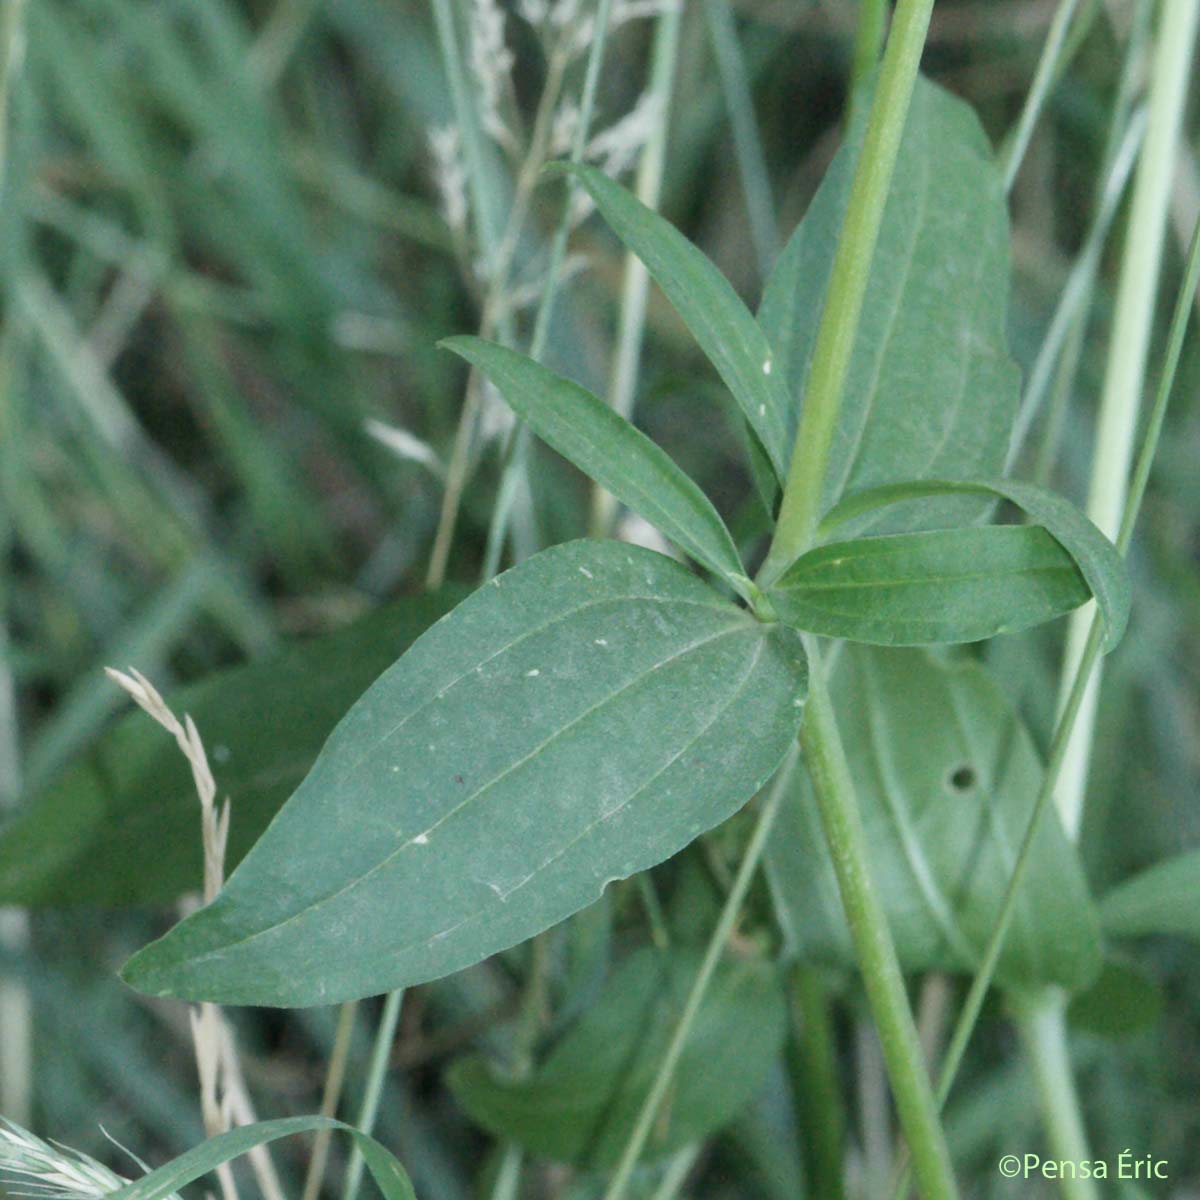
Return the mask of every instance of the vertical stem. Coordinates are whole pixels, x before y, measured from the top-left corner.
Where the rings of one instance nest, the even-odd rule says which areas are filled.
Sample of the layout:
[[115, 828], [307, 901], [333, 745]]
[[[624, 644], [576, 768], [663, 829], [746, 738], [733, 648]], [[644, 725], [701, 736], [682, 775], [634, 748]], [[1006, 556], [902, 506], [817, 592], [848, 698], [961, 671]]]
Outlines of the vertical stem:
[[778, 235], [768, 170], [755, 118], [753, 100], [729, 0], [704, 0], [712, 45], [731, 126], [753, 244], [756, 252], [761, 278], [766, 279], [778, 250]]
[[852, 781], [819, 658], [813, 645], [810, 649], [810, 688], [801, 740], [868, 997], [877, 1027], [899, 1117], [925, 1200], [957, 1196], [949, 1156], [887, 920], [870, 876], [866, 835], [861, 823]]
[[[1089, 1161], [1091, 1157], [1075, 1087], [1065, 1024], [1065, 998], [1057, 992], [1041, 1001], [1017, 1022], [1031, 1067], [1043, 1110], [1046, 1115], [1047, 1137], [1053, 1158], [1074, 1162]], [[1093, 1179], [1063, 1177], [1058, 1186], [1066, 1200], [1098, 1200], [1099, 1191]]]
[[[1123, 256], [1099, 418], [1087, 513], [1104, 534], [1115, 536], [1124, 505], [1151, 332], [1182, 119], [1185, 110], [1200, 8], [1200, 0], [1163, 0], [1151, 78], [1148, 128], [1139, 163]], [[1065, 760], [1056, 800], [1067, 833], [1076, 839], [1080, 832], [1101, 673], [1095, 670]], [[1064, 693], [1080, 660], [1091, 619], [1092, 604], [1072, 615], [1062, 676]]]
[[859, 86], [876, 65], [883, 48], [887, 21], [887, 0], [858, 0], [858, 18], [852, 55], [850, 85], [851, 105], [855, 103], [855, 94], [859, 91]]
[[[358, 1005], [358, 1001], [349, 1001], [340, 1005], [334, 1041], [326, 1074], [319, 1114], [331, 1118], [336, 1116], [343, 1086]], [[332, 1129], [320, 1129], [316, 1134], [305, 1180], [301, 1200], [317, 1200], [323, 1181], [332, 1133]]]
[[1010, 192], [1028, 147], [1035, 125], [1058, 75], [1058, 65], [1070, 24], [1078, 4], [1078, 0], [1060, 0], [1045, 41], [1037, 68], [1016, 127], [1001, 156], [1001, 164], [1006, 192]]
[[[396, 990], [386, 996], [367, 1074], [364, 1093], [356, 1127], [368, 1135], [373, 1131], [401, 1009], [403, 990]], [[356, 1142], [348, 1163], [343, 1186], [342, 1200], [355, 1200], [361, 1181], [364, 1163]]]
[[817, 334], [807, 390], [776, 531], [762, 573], [762, 582], [769, 585], [809, 545], [818, 520], [827, 463], [882, 218], [932, 10], [933, 0], [899, 0], [896, 10], [834, 260], [830, 282]]
[[671, 1083], [688, 1038], [728, 939], [740, 914], [742, 905], [758, 867], [795, 763], [794, 752], [780, 768], [765, 800], [731, 888], [710, 939], [703, 959], [670, 1042], [602, 1200], [624, 1200], [633, 1173]]
[[[654, 100], [657, 121], [640, 159], [635, 186], [637, 198], [650, 209], [657, 209], [660, 201], [670, 119], [671, 98], [676, 74], [683, 7], [682, 3], [668, 7], [658, 16], [653, 46], [649, 90]], [[621, 303], [616, 346], [607, 395], [608, 404], [625, 418], [631, 417], [641, 356], [650, 277], [643, 263], [629, 251], [625, 256]], [[616, 502], [610, 493], [597, 484], [592, 489], [589, 536], [608, 537], [616, 511]]]

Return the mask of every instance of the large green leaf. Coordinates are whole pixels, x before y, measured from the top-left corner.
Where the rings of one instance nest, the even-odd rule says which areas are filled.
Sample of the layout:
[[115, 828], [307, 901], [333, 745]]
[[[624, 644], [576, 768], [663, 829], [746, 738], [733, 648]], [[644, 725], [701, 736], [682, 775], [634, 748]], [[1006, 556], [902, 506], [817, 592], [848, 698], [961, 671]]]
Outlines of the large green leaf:
[[[903, 966], [908, 970], [942, 969], [967, 973], [975, 969], [998, 915], [1044, 770], [1027, 729], [985, 670], [973, 660], [947, 663], [928, 652], [846, 645], [837, 663], [833, 691], [871, 850], [872, 867]], [[1100, 947], [1096, 918], [1077, 855], [1051, 811], [1042, 820], [998, 970], [998, 980], [1010, 987], [1056, 984], [1073, 989], [1087, 985], [1100, 967]], [[768, 850], [770, 878], [791, 925], [790, 938], [803, 955], [852, 965], [853, 949], [807, 778], [799, 772], [794, 797], [783, 809]]]
[[789, 395], [767, 337], [729, 283], [705, 255], [673, 226], [597, 168], [556, 162], [553, 169], [576, 176], [620, 239], [643, 261], [652, 277], [668, 297], [738, 403], [781, 479], [790, 459], [792, 440], [788, 432]]
[[1003, 479], [974, 480], [919, 480], [887, 485], [848, 495], [827, 513], [820, 526], [823, 533], [854, 521], [857, 517], [888, 507], [932, 497], [974, 494], [1008, 500], [1049, 531], [1071, 555], [1096, 600], [1105, 624], [1104, 649], [1111, 650], [1120, 640], [1127, 624], [1131, 603], [1131, 586], [1127, 569], [1117, 549], [1079, 509], [1063, 497], [1029, 482]]
[[[201, 888], [202, 862], [198, 804], [189, 768], [173, 741], [148, 716], [136, 711], [123, 718], [41, 794], [34, 796], [0, 833], [0, 902], [39, 906], [86, 904], [118, 905], [164, 903]], [[366, 687], [463, 594], [458, 588], [397, 601], [337, 632], [301, 641], [268, 660], [223, 671], [192, 685], [169, 692], [167, 699], [178, 713], [191, 713], [205, 742], [220, 795], [232, 798], [229, 864], [237, 864], [306, 773], [335, 724]]]
[[358, 702], [334, 732], [312, 771], [214, 902], [130, 960], [126, 979], [147, 992], [252, 1004], [306, 1005], [366, 995], [450, 974], [550, 926], [594, 900], [608, 883], [660, 862], [733, 812], [771, 776], [797, 732], [807, 682], [800, 635], [780, 625], [766, 625], [726, 601], [677, 563], [653, 552], [613, 542], [574, 542], [543, 552], [493, 580], [433, 627]]
[[[825, 506], [833, 504], [843, 493], [903, 479], [1000, 475], [1019, 394], [1019, 373], [1006, 348], [1009, 231], [1003, 183], [986, 138], [971, 108], [928, 80], [917, 79], [871, 271], [826, 477]], [[771, 274], [758, 317], [795, 398], [803, 395], [856, 159], [861, 148], [868, 104], [858, 106], [860, 116]], [[912, 529], [927, 524], [928, 512], [916, 505], [887, 523], [889, 529]], [[794, 436], [799, 403], [789, 405], [788, 437]], [[969, 501], [953, 524], [981, 507]]]
[[1112, 936], [1138, 936], [1152, 934], [1176, 934], [1200, 940], [1200, 850], [1193, 850], [1163, 861], [1131, 877], [1106, 894], [1099, 906], [1105, 931]]
[[767, 594], [780, 617], [799, 628], [823, 635], [892, 646], [975, 641], [1048, 621], [1088, 601], [1090, 590], [1070, 554], [1047, 530], [1034, 526], [990, 526], [875, 536], [823, 545], [801, 556]]
[[213, 1137], [133, 1182], [109, 1194], [108, 1200], [164, 1200], [182, 1187], [201, 1178], [222, 1165], [262, 1145], [291, 1135], [320, 1130], [344, 1131], [357, 1145], [368, 1169], [386, 1200], [417, 1200], [409, 1178], [398, 1160], [377, 1140], [357, 1129], [338, 1120], [321, 1116], [307, 1116], [266, 1121], [239, 1127]]
[[[488, 1131], [542, 1156], [603, 1171], [617, 1162], [658, 1070], [699, 967], [699, 951], [644, 949], [633, 955], [612, 978], [597, 1002], [557, 1046], [530, 1079], [512, 1079], [496, 1074], [481, 1057], [455, 1063], [448, 1077], [450, 1088], [467, 1113]], [[696, 1018], [673, 1081], [670, 1101], [652, 1133], [644, 1155], [657, 1158], [704, 1138], [732, 1119], [760, 1088], [781, 1047], [786, 1027], [786, 1009], [777, 973], [769, 963], [729, 961], [718, 968]]]
[[708, 498], [665, 452], [609, 406], [582, 387], [510, 349], [472, 337], [454, 337], [441, 343], [477, 367], [500, 391], [513, 409], [543, 440], [655, 526], [694, 559], [732, 582], [744, 594], [748, 580], [729, 532]]

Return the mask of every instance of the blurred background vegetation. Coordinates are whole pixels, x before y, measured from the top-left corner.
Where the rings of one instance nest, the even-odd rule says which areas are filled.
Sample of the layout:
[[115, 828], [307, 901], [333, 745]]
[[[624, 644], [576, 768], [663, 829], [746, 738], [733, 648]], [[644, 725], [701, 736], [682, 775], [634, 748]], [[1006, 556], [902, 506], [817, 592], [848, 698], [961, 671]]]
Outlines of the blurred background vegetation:
[[[54, 780], [126, 704], [100, 667], [133, 663], [164, 688], [273, 653], [284, 639], [339, 628], [383, 601], [422, 588], [463, 400], [462, 365], [434, 347], [438, 337], [479, 327], [479, 279], [444, 211], [430, 131], [451, 124], [452, 106], [429, 5], [415, 0], [30, 0], [10, 4], [7, 156], [0, 214], [0, 541], [0, 794], [17, 807]], [[1083, 849], [1096, 891], [1143, 865], [1200, 842], [1200, 712], [1197, 707], [1200, 624], [1200, 357], [1191, 343], [1132, 559], [1137, 599], [1133, 628], [1107, 671]], [[167, 925], [169, 911], [38, 910], [3, 950], [3, 973], [29, 990], [35, 1012], [28, 1120], [40, 1132], [109, 1158], [101, 1127], [154, 1163], [202, 1138], [184, 1008], [135, 997], [114, 975], [127, 954]], [[1013, 189], [1012, 347], [1028, 370], [1091, 221], [1134, 2], [1082, 3], [1072, 29], [1069, 58]], [[1151, 1146], [1172, 1164], [1171, 1196], [1200, 1196], [1200, 955], [1192, 944], [1162, 938], [1137, 953], [1160, 993], [1161, 1017], [1131, 1036], [1075, 1035], [1082, 1089], [1098, 1155]], [[430, 1200], [475, 1197], [493, 1161], [440, 1082], [443, 1066], [465, 1048], [511, 1041], [523, 960], [519, 950], [407, 999], [379, 1127]], [[740, 0], [732, 7], [782, 236], [800, 216], [835, 148], [846, 104], [856, 7], [852, 0]], [[703, 4], [685, 4], [661, 206], [755, 302], [762, 280]], [[750, 487], [741, 444], [717, 387], [666, 306], [652, 292], [636, 416], [734, 518]], [[1056, 6], [1051, 0], [940, 0], [923, 69], [973, 105], [996, 142], [1016, 120]], [[1030, 1083], [1006, 1024], [989, 1022], [949, 1114], [951, 1138], [975, 1196], [1036, 1194], [996, 1177], [997, 1154], [1040, 1143]], [[801, 1193], [782, 1071], [758, 1102], [712, 1144], [692, 1185], [695, 1196], [793, 1199]], [[335, 1022], [333, 1010], [235, 1014], [261, 1116], [315, 1111]], [[564, 289], [550, 334], [548, 360], [602, 393], [612, 346], [623, 256], [599, 222], [587, 221], [572, 238], [587, 267]], [[1076, 374], [1018, 470], [1042, 469], [1071, 498], [1083, 499], [1121, 225], [1119, 213], [1103, 257]], [[539, 448], [525, 537], [546, 544], [586, 531], [588, 494], [581, 477]], [[995, 663], [1041, 737], [1047, 736], [1061, 629], [999, 649]], [[616, 32], [600, 82], [598, 128], [634, 110], [649, 72], [653, 21], [631, 19]], [[477, 579], [498, 472], [496, 441], [480, 441], [447, 571], [450, 580]], [[856, 1143], [881, 1084], [850, 1004], [838, 1021]], [[533, 29], [512, 13], [513, 109], [529, 120], [547, 68]], [[1164, 282], [1173, 289], [1200, 192], [1193, 103]], [[532, 290], [562, 194], [552, 185], [537, 191], [514, 271]], [[573, 1195], [563, 1170], [542, 1166], [526, 1175], [530, 1195]], [[304, 1147], [285, 1143], [275, 1154], [291, 1192], [298, 1195]], [[400, 456], [365, 429], [372, 417], [410, 435]], [[370, 1044], [363, 1020], [351, 1056], [351, 1108]], [[497, 196], [512, 191], [510, 161], [498, 150], [488, 161]], [[8, 1075], [9, 1104], [21, 1104], [22, 1079]]]

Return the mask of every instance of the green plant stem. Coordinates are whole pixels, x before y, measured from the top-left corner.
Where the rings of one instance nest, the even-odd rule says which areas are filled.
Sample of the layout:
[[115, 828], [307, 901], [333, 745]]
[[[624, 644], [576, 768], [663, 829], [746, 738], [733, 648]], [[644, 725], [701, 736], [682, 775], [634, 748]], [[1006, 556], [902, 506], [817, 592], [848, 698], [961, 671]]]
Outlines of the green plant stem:
[[[671, 105], [678, 60], [683, 5], [665, 8], [657, 19], [648, 87], [656, 107], [657, 120], [641, 156], [635, 183], [635, 193], [643, 205], [656, 211], [660, 201], [665, 164]], [[626, 252], [616, 344], [606, 398], [611, 408], [628, 419], [632, 416], [643, 342], [650, 276], [641, 260], [631, 252]], [[596, 483], [592, 488], [588, 535], [599, 539], [609, 536], [616, 511], [616, 500]]]
[[[1102, 620], [1094, 614], [1086, 642], [1052, 738], [1047, 764], [1022, 840], [1000, 912], [962, 1008], [939, 1075], [937, 1094], [939, 1106], [945, 1104], [991, 983], [1016, 906], [1020, 888], [1041, 819], [1050, 806], [1075, 725], [1102, 642]], [[1189, 312], [1200, 285], [1200, 221], [1196, 222], [1184, 276], [1175, 304], [1164, 364], [1140, 450], [1130, 480], [1127, 497], [1115, 545], [1122, 557], [1127, 553], [1146, 490], [1169, 403], [1187, 329]], [[906, 1191], [903, 1181], [895, 1193], [898, 1198]]]
[[1072, 326], [1083, 320], [1094, 286], [1104, 247], [1144, 134], [1145, 124], [1141, 113], [1137, 113], [1130, 121], [1106, 176], [1097, 211], [1080, 252], [1073, 264], [1031, 371], [1014, 426], [1006, 466], [1006, 472], [1015, 464], [1046, 396]]
[[[1087, 511], [1094, 523], [1108, 536], [1115, 536], [1124, 506], [1149, 346], [1181, 126], [1186, 105], [1200, 10], [1200, 0], [1163, 0], [1151, 75], [1148, 128], [1138, 167], [1121, 268], [1099, 416]], [[1079, 837], [1101, 675], [1098, 668], [1093, 676], [1064, 763], [1056, 800], [1068, 836]], [[1090, 606], [1072, 616], [1062, 674], [1064, 692], [1079, 663], [1091, 618]]]
[[[403, 990], [396, 990], [386, 996], [366, 1077], [363, 1097], [355, 1127], [369, 1135], [374, 1128], [402, 1004]], [[364, 1164], [361, 1152], [356, 1143], [348, 1162], [343, 1185], [342, 1200], [355, 1200], [361, 1182]]]
[[703, 960], [687, 997], [678, 1023], [604, 1195], [604, 1200], [624, 1200], [633, 1173], [668, 1090], [715, 970], [741, 911], [742, 904], [756, 872], [797, 759], [793, 751], [776, 774], [775, 780], [769, 789], [730, 890], [709, 940]]
[[854, 96], [859, 93], [859, 86], [875, 67], [883, 48], [887, 24], [887, 0], [859, 0], [858, 17], [852, 54], [850, 85], [851, 104], [855, 103]]
[[[443, 66], [450, 86], [455, 123], [461, 139], [471, 203], [470, 210], [479, 249], [485, 265], [491, 293], [500, 292], [502, 248], [505, 240], [488, 178], [484, 142], [468, 81], [451, 0], [431, 0]], [[426, 587], [435, 588], [443, 584], [462, 497], [469, 472], [472, 441], [482, 401], [482, 386], [474, 370], [468, 376], [466, 397], [451, 453], [439, 519], [426, 576]], [[481, 335], [489, 336], [496, 305], [489, 295], [484, 301]], [[511, 342], [511, 317], [503, 312], [498, 321], [503, 342]]]
[[759, 582], [771, 584], [809, 545], [819, 517], [827, 463], [884, 210], [932, 10], [933, 0], [898, 0], [834, 261], [830, 282], [816, 338], [808, 385], [778, 523]]
[[792, 1054], [799, 1122], [810, 1191], [815, 1200], [844, 1200], [844, 1145], [846, 1117], [839, 1078], [829, 1000], [824, 980], [816, 968], [801, 964], [794, 969], [790, 983], [793, 1018]]
[[[518, 489], [525, 478], [530, 434], [527, 425], [517, 423], [506, 445], [500, 483], [490, 520], [482, 577], [485, 582], [498, 572], [507, 530]], [[568, 177], [562, 211], [552, 242], [544, 290], [540, 300], [529, 352], [534, 361], [541, 361], [545, 351], [561, 278], [571, 224], [572, 206], [578, 184], [574, 177]], [[590, 45], [577, 120], [570, 152], [570, 162], [577, 164], [583, 161], [594, 113], [597, 88], [611, 21], [612, 0], [600, 0], [595, 17], [595, 34]]]
[[1006, 192], [1010, 192], [1027, 150], [1035, 126], [1059, 73], [1058, 69], [1071, 23], [1078, 5], [1078, 0], [1060, 0], [1046, 37], [1032, 83], [1026, 97], [1021, 114], [1001, 156], [1001, 168]]
[[521, 1173], [523, 1162], [523, 1151], [515, 1145], [509, 1144], [504, 1147], [491, 1192], [491, 1200], [516, 1200], [519, 1192]]
[[705, 0], [705, 12], [726, 108], [729, 116], [752, 239], [758, 261], [761, 278], [767, 278], [778, 251], [778, 233], [768, 171], [755, 117], [751, 90], [729, 0]]
[[[358, 1005], [358, 1001], [348, 1001], [339, 1007], [336, 1029], [325, 1078], [319, 1114], [331, 1118], [336, 1117], [342, 1091]], [[317, 1130], [302, 1193], [302, 1200], [316, 1200], [323, 1182], [333, 1129]]]
[[[1071, 1162], [1087, 1161], [1092, 1159], [1075, 1087], [1065, 1022], [1065, 997], [1056, 991], [1048, 997], [1040, 999], [1030, 1012], [1019, 1017], [1017, 1022], [1032, 1070], [1043, 1111], [1046, 1115], [1047, 1137], [1052, 1157]], [[1094, 1179], [1063, 1177], [1058, 1186], [1066, 1200], [1098, 1200], [1100, 1193]]]
[[849, 769], [816, 647], [810, 644], [810, 688], [800, 740], [814, 789], [865, 987], [877, 1028], [897, 1108], [925, 1200], [958, 1196], [949, 1158], [900, 968], [883, 909], [871, 879], [866, 835], [862, 825]]
[[669, 1160], [661, 1181], [653, 1196], [653, 1200], [674, 1200], [679, 1194], [691, 1170], [699, 1156], [701, 1148], [700, 1144], [693, 1144], [685, 1147]]

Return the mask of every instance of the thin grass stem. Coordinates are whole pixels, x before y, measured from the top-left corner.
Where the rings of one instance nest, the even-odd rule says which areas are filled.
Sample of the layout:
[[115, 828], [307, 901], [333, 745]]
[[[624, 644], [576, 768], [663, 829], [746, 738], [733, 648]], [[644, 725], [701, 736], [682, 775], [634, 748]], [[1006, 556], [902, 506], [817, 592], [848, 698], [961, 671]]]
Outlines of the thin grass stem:
[[[363, 1097], [355, 1127], [369, 1135], [374, 1129], [402, 1005], [403, 989], [388, 993], [385, 999], [366, 1076]], [[342, 1192], [342, 1200], [355, 1200], [362, 1178], [364, 1163], [356, 1142], [347, 1165]]]
[[761, 278], [766, 279], [778, 252], [779, 240], [769, 174], [755, 116], [751, 89], [729, 0], [705, 0], [705, 9], [712, 46], [731, 127], [752, 240], [756, 254]]
[[[350, 1001], [340, 1005], [334, 1040], [326, 1073], [319, 1112], [321, 1116], [336, 1117], [343, 1088], [358, 1006], [358, 1001]], [[316, 1200], [323, 1183], [332, 1133], [332, 1129], [321, 1129], [316, 1133], [302, 1194], [302, 1200]]]
[[709, 941], [702, 961], [671, 1039], [604, 1195], [604, 1200], [625, 1200], [631, 1178], [672, 1081], [693, 1026], [727, 942], [740, 915], [743, 902], [755, 875], [796, 761], [794, 750], [780, 769], [768, 791], [731, 888]]
[[1034, 76], [1019, 118], [1002, 154], [1000, 164], [1006, 192], [1010, 192], [1025, 156], [1035, 127], [1059, 75], [1059, 66], [1067, 43], [1067, 35], [1080, 0], [1060, 0], [1049, 28]]

